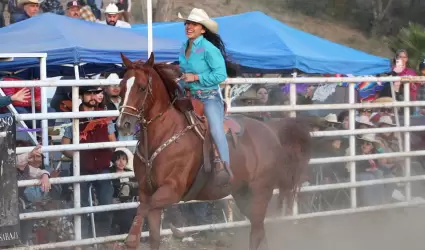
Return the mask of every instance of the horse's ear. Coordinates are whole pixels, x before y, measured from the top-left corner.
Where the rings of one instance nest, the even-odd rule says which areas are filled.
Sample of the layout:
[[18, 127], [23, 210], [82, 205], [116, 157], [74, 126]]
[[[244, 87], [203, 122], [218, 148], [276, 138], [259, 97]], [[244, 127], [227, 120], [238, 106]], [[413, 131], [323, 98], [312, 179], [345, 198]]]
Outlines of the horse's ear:
[[146, 65], [151, 66], [149, 67], [153, 67], [154, 66], [154, 62], [155, 58], [154, 59], [154, 54], [152, 51], [147, 62], [146, 61]]
[[123, 53], [120, 53], [123, 63], [127, 68], [132, 68], [133, 64]]

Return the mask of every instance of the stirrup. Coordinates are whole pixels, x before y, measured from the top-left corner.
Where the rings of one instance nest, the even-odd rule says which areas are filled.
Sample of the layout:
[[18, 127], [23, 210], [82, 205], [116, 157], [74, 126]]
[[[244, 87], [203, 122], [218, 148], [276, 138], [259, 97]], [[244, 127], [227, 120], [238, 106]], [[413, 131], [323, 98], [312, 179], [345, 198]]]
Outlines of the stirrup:
[[[216, 171], [219, 172], [224, 170], [229, 176], [229, 182], [232, 182], [234, 178], [233, 172], [231, 170], [228, 163], [224, 162], [224, 161], [217, 157], [213, 159], [214, 166]], [[216, 167], [221, 166], [218, 168]]]

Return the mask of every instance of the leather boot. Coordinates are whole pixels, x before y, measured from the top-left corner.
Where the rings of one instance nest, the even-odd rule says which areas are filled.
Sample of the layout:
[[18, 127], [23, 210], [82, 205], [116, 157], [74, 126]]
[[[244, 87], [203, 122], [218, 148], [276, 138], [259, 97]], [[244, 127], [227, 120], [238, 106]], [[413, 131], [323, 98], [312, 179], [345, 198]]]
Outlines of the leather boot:
[[230, 185], [233, 180], [234, 177], [232, 171], [231, 171], [228, 163], [224, 162], [220, 159], [219, 158], [215, 158], [214, 161], [215, 179], [217, 184], [222, 187], [223, 186]]

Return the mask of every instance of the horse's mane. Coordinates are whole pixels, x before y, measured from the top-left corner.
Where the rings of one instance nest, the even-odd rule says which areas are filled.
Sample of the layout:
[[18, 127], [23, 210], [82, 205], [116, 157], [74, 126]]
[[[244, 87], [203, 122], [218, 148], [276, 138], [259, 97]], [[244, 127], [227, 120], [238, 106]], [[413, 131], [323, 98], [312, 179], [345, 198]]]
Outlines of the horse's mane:
[[162, 63], [156, 63], [158, 64], [154, 64], [153, 68], [158, 74], [162, 80], [169, 94], [171, 100], [175, 99], [177, 96], [178, 87], [176, 79], [178, 79], [181, 75], [180, 69], [179, 66], [170, 64]]

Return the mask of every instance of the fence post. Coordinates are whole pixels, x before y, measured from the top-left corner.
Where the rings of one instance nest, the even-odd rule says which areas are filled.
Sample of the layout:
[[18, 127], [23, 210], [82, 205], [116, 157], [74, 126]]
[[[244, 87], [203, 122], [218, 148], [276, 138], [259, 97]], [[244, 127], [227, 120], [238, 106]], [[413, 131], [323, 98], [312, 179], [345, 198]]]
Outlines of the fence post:
[[[72, 86], [72, 112], [79, 112], [79, 86]], [[73, 177], [80, 176], [80, 151], [73, 151]], [[72, 143], [75, 145], [80, 143], [79, 119], [73, 119], [72, 129], [73, 133]], [[74, 202], [74, 208], [81, 208], [80, 182], [73, 183], [74, 194], [73, 192]], [[75, 240], [82, 240], [81, 227], [81, 215], [75, 215], [74, 218], [74, 228]], [[76, 80], [80, 80], [79, 71], [79, 65], [74, 65], [74, 71]]]
[[[349, 128], [350, 132], [354, 131], [355, 130], [355, 126], [356, 110], [351, 108], [349, 110]], [[355, 156], [356, 154], [356, 139], [355, 135], [350, 135], [349, 138], [349, 155], [351, 156]], [[350, 170], [350, 180], [351, 184], [356, 182], [356, 163], [355, 161], [351, 161], [349, 162]], [[356, 103], [355, 96], [355, 83], [349, 83], [349, 103], [352, 104]], [[357, 201], [356, 188], [354, 187], [350, 189], [351, 204], [351, 208], [356, 208], [357, 206]]]
[[[405, 158], [405, 163], [404, 174], [407, 178], [411, 176], [411, 160], [410, 156]], [[416, 83], [404, 82], [404, 101], [409, 102], [410, 100], [410, 84], [414, 84]], [[410, 112], [411, 108], [409, 107], [404, 107], [404, 126], [409, 128], [410, 124]], [[410, 132], [404, 132], [404, 146], [405, 152], [410, 152]], [[410, 182], [406, 182], [405, 189], [405, 196], [407, 201], [411, 201], [411, 182], [409, 181]], [[414, 108], [413, 106], [412, 109]]]

